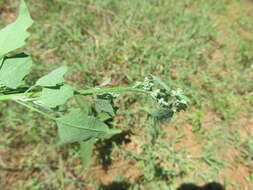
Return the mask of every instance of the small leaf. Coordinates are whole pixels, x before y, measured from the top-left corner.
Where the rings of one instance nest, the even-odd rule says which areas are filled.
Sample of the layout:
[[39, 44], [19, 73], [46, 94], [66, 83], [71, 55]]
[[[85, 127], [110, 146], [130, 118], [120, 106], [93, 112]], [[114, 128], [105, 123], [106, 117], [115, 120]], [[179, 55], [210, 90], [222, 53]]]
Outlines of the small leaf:
[[103, 83], [99, 85], [99, 87], [103, 87], [108, 85], [109, 83], [110, 85], [111, 79], [112, 78], [108, 78], [103, 82], [101, 82]]
[[151, 115], [154, 117], [155, 121], [164, 122], [169, 122], [173, 116], [174, 114], [175, 113], [171, 110], [167, 108], [161, 108], [157, 110]]
[[113, 106], [111, 104], [109, 100], [98, 99], [94, 101], [95, 105], [95, 109], [99, 112], [103, 111], [104, 112], [108, 113], [113, 116], [115, 115]]
[[32, 61], [31, 57], [28, 56], [22, 53], [11, 57], [8, 57], [4, 59], [0, 68], [0, 83], [5, 86], [9, 88], [15, 89], [16, 88], [23, 84], [23, 78], [31, 71]]
[[96, 118], [92, 116], [85, 117], [81, 110], [79, 109], [74, 109], [68, 114], [62, 117], [57, 120], [58, 129], [58, 133], [60, 137], [61, 143], [67, 143], [78, 142], [88, 140], [92, 138], [109, 138], [114, 135], [119, 133], [122, 131], [115, 129], [109, 129], [107, 125]]
[[74, 95], [74, 91], [72, 86], [67, 85], [63, 85], [65, 86], [62, 86], [58, 89], [47, 88], [43, 88], [41, 96], [40, 95], [39, 99], [34, 102], [44, 107], [49, 108], [54, 108], [57, 106], [62, 105], [70, 98]]
[[25, 0], [21, 0], [21, 2], [19, 10], [19, 15], [17, 19], [14, 23], [8, 25], [0, 31], [0, 57], [1, 57], [12, 51], [13, 51], [25, 45], [25, 41], [30, 35], [27, 31], [28, 28], [32, 25], [33, 21], [30, 16], [29, 11], [24, 1]]
[[56, 86], [56, 85], [64, 83], [64, 76], [66, 73], [68, 69], [68, 67], [66, 66], [62, 66], [52, 71], [48, 74], [42, 77], [37, 81], [35, 85], [37, 86], [50, 87]]
[[165, 89], [168, 91], [170, 91], [171, 90], [169, 86], [159, 78], [153, 75], [151, 75], [154, 81], [160, 85]]
[[85, 100], [80, 96], [75, 96], [75, 99], [81, 109], [81, 110], [85, 116], [88, 116], [91, 112], [91, 104]]
[[113, 117], [109, 114], [105, 112], [102, 112], [98, 114], [97, 117], [100, 121], [104, 121], [103, 122], [108, 120], [112, 118]]
[[97, 140], [93, 138], [91, 139], [90, 139], [86, 141], [81, 142], [80, 145], [80, 155], [82, 162], [84, 168], [87, 169], [89, 167], [91, 158], [92, 156], [93, 149], [96, 141]]
[[2, 64], [4, 60], [4, 58], [0, 58], [0, 69], [2, 65]]

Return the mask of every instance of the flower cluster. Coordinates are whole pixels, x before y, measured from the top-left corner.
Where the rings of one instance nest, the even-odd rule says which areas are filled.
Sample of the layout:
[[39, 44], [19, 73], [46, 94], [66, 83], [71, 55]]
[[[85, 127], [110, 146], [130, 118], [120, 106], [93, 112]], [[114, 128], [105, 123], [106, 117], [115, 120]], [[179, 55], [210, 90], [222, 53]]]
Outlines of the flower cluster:
[[[147, 77], [146, 77], [144, 81], [142, 82], [138, 82], [132, 87], [135, 88], [140, 89], [144, 91], [152, 97], [152, 99], [156, 101], [159, 105], [159, 109], [155, 112], [152, 114], [156, 120], [162, 121], [166, 121], [170, 120], [173, 115], [177, 112], [178, 112], [182, 111], [186, 109], [189, 102], [190, 102], [188, 98], [184, 95], [184, 93], [181, 89], [173, 90], [172, 91], [170, 87], [157, 77], [151, 75]], [[157, 89], [155, 84], [159, 84], [159, 89], [158, 87]]]

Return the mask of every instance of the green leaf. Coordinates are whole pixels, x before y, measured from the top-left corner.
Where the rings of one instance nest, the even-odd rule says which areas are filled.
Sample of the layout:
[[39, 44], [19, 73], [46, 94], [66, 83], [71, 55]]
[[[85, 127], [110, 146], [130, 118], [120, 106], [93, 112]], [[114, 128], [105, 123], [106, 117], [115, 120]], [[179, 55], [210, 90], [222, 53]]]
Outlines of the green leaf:
[[151, 75], [154, 81], [160, 85], [165, 89], [168, 91], [172, 90], [171, 89], [168, 85], [159, 78], [153, 75]]
[[80, 145], [80, 155], [82, 162], [84, 168], [88, 168], [90, 164], [90, 162], [92, 155], [93, 149], [96, 141], [97, 140], [93, 138], [91, 139], [90, 139], [86, 141], [81, 142]]
[[4, 58], [0, 58], [0, 66], [1, 66], [4, 60]]
[[34, 102], [44, 107], [50, 108], [54, 108], [57, 106], [62, 105], [70, 98], [74, 95], [74, 91], [72, 86], [67, 85], [63, 85], [65, 86], [62, 86], [58, 89], [47, 88], [43, 88], [41, 96], [40, 95], [39, 99]]
[[98, 114], [97, 117], [100, 121], [104, 121], [103, 122], [108, 120], [112, 118], [113, 117], [109, 114], [105, 112], [102, 112]]
[[106, 86], [111, 83], [111, 78], [107, 78], [104, 82], [101, 82], [103, 83], [99, 85], [99, 87], [103, 87]]
[[162, 108], [158, 109], [152, 114], [155, 120], [155, 121], [164, 122], [169, 122], [173, 116], [174, 115], [174, 111], [170, 109], [166, 108]]
[[55, 86], [59, 84], [62, 84], [64, 81], [64, 76], [66, 73], [68, 69], [68, 67], [66, 66], [62, 66], [52, 71], [48, 74], [42, 77], [37, 81], [35, 85], [38, 86], [51, 87]]
[[108, 113], [113, 116], [115, 115], [113, 107], [110, 102], [109, 100], [98, 99], [94, 101], [95, 105], [95, 109], [99, 112], [103, 111], [107, 113]]
[[30, 35], [27, 31], [28, 28], [32, 25], [33, 21], [30, 16], [29, 11], [24, 1], [25, 0], [21, 0], [21, 2], [19, 10], [19, 15], [17, 19], [14, 23], [8, 25], [0, 31], [0, 57], [1, 57], [12, 51], [13, 51], [25, 45], [25, 41]]
[[67, 143], [78, 142], [88, 140], [92, 138], [109, 138], [114, 135], [119, 133], [122, 131], [115, 129], [109, 129], [107, 125], [96, 118], [92, 116], [85, 117], [84, 115], [80, 109], [75, 109], [71, 111], [71, 112], [57, 120], [58, 130], [59, 135], [60, 137], [61, 143]]
[[0, 83], [5, 86], [9, 88], [15, 89], [16, 88], [23, 84], [23, 78], [31, 71], [32, 61], [31, 57], [28, 56], [24, 54], [20, 54], [10, 57], [8, 57], [4, 59], [0, 68]]
[[81, 109], [81, 110], [85, 116], [88, 116], [91, 112], [91, 105], [88, 101], [84, 100], [81, 96], [75, 96], [75, 99], [77, 103]]

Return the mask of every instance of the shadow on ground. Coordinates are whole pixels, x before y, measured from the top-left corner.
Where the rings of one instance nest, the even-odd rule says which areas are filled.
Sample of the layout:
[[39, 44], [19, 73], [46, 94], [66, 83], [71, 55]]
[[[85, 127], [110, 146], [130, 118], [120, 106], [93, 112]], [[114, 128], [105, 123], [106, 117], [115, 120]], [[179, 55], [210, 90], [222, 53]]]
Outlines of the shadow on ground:
[[189, 183], [185, 184], [183, 184], [176, 190], [225, 190], [225, 189], [221, 184], [214, 182], [210, 183], [209, 183], [203, 186], [201, 186], [201, 187], [194, 184]]
[[130, 186], [130, 184], [125, 182], [114, 182], [108, 185], [105, 185], [101, 186], [101, 190], [128, 190]]
[[99, 155], [98, 157], [102, 160], [102, 165], [104, 170], [107, 171], [109, 167], [112, 163], [111, 156], [112, 149], [113, 147], [113, 143], [118, 144], [116, 145], [121, 145], [124, 143], [126, 144], [130, 142], [130, 140], [126, 137], [131, 134], [131, 131], [125, 131], [121, 133], [113, 136], [112, 138], [105, 140], [104, 140], [99, 143], [98, 142], [99, 146], [97, 148]]
[[[215, 182], [211, 182], [203, 186], [198, 186], [194, 184], [189, 183], [185, 184], [183, 184], [178, 188], [175, 190], [225, 190], [225, 188], [220, 184]], [[130, 186], [130, 184], [125, 182], [114, 182], [108, 185], [105, 185], [101, 186], [101, 190], [128, 190]]]

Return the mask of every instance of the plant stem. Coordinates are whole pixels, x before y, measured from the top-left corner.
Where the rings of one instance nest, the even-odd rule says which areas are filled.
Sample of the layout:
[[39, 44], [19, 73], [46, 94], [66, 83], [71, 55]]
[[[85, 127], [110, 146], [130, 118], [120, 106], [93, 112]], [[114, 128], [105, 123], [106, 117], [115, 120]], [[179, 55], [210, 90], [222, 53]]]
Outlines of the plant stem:
[[24, 99], [24, 94], [23, 93], [19, 93], [17, 94], [12, 94], [4, 95], [0, 96], [0, 101], [17, 100], [15, 99], [22, 98], [23, 97]]
[[129, 88], [123, 87], [116, 87], [114, 88], [97, 88], [84, 90], [76, 91], [75, 94], [86, 95], [100, 94], [105, 93], [113, 92], [117, 93], [126, 92], [136, 92], [147, 93], [143, 90], [142, 90], [135, 88], [127, 87]]
[[46, 117], [55, 121], [58, 119], [54, 117], [36, 108], [30, 105], [20, 101], [16, 100], [14, 101], [17, 102], [19, 104], [24, 106], [25, 107], [26, 107], [31, 110], [36, 112]]
[[[102, 131], [99, 130], [94, 128], [84, 127], [80, 127], [72, 124], [65, 121], [59, 120], [57, 118], [50, 115], [40, 110], [35, 107], [20, 101], [16, 100], [14, 101], [17, 102], [17, 103], [22, 105], [27, 108], [40, 114], [52, 120], [57, 121], [70, 126], [76, 128], [86, 129], [91, 131], [100, 132]], [[114, 130], [115, 131], [110, 133], [112, 134], [117, 133], [121, 130]]]
[[[83, 90], [77, 90], [75, 91], [75, 95], [83, 95], [83, 96], [99, 94], [112, 92], [117, 93], [129, 92], [144, 93], [148, 93], [143, 90], [138, 89], [136, 88], [116, 87], [114, 88], [98, 88]], [[41, 92], [28, 92], [24, 93], [20, 93], [4, 95], [0, 96], [0, 101], [17, 100], [23, 98], [36, 98], [40, 96]]]

